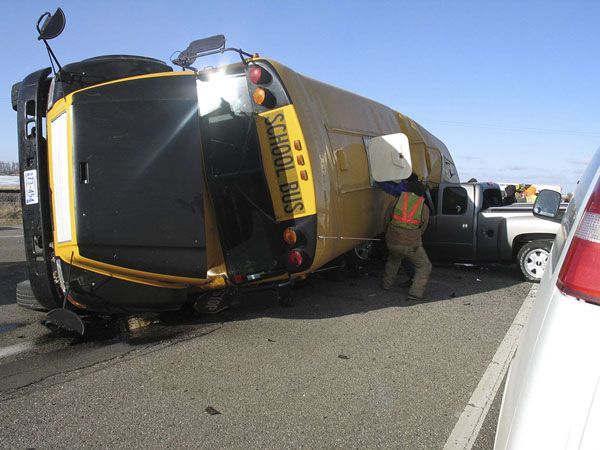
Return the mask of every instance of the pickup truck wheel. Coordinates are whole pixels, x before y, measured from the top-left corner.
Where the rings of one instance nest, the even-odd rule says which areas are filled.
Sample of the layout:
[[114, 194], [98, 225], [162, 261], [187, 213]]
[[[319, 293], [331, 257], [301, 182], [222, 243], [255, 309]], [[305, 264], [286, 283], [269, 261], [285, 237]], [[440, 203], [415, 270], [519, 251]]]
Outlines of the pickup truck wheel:
[[529, 281], [540, 282], [545, 270], [552, 244], [550, 241], [544, 240], [536, 240], [525, 244], [519, 251], [517, 255], [517, 262], [524, 278]]

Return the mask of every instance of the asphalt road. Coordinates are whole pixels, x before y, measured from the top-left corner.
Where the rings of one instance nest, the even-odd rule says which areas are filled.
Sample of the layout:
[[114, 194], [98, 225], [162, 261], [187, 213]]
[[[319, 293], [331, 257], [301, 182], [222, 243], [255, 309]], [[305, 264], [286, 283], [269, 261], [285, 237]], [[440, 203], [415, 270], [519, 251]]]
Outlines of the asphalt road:
[[[125, 332], [121, 323], [96, 323], [89, 338], [83, 339], [49, 331], [39, 324], [44, 315], [9, 304], [0, 307], [0, 447], [80, 447], [327, 448], [378, 448], [441, 449], [513, 320], [531, 285], [521, 281], [515, 267], [476, 268], [435, 266], [428, 291], [429, 303], [404, 303], [404, 290], [381, 291], [378, 267], [355, 280], [333, 282], [315, 277], [295, 290], [296, 307], [282, 309], [268, 293], [243, 298], [239, 306], [214, 316], [200, 318], [175, 314], [154, 317], [155, 323], [136, 332]], [[493, 404], [474, 448], [491, 448], [499, 402]], [[3, 239], [1, 261], [19, 264], [16, 256], [6, 255]], [[11, 303], [7, 295], [3, 286], [0, 303]], [[2, 265], [0, 275], [4, 283], [8, 273]]]

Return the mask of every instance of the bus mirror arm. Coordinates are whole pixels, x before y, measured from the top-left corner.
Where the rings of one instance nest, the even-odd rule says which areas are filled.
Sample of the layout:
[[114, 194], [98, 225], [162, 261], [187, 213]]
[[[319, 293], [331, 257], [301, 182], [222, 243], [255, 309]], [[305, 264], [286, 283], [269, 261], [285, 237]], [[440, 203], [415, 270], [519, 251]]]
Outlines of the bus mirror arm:
[[[187, 49], [179, 52], [176, 58], [170, 60], [172, 63], [181, 67], [184, 69], [191, 69], [196, 72], [199, 71], [191, 66], [196, 60], [197, 58], [219, 53], [231, 51], [238, 53], [243, 63], [246, 64], [247, 60], [243, 57], [252, 58], [254, 55], [237, 48], [221, 48], [203, 52], [194, 52]], [[174, 52], [172, 56], [176, 54], [178, 52]]]

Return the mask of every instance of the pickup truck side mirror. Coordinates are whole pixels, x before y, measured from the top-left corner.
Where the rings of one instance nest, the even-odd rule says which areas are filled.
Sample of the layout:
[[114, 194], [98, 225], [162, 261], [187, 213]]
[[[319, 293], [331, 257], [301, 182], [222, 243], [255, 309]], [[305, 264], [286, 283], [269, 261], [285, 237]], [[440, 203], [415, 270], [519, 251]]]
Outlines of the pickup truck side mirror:
[[534, 216], [548, 220], [556, 220], [558, 215], [561, 200], [561, 196], [559, 192], [551, 190], [542, 190], [537, 197], [533, 209]]

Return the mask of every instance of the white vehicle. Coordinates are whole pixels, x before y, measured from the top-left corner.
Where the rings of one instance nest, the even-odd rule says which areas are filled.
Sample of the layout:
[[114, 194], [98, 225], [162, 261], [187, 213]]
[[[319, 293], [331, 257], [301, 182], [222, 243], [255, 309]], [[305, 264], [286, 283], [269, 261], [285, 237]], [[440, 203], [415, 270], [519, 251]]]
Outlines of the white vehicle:
[[[577, 191], [565, 214], [555, 240], [530, 317], [508, 375], [496, 434], [495, 449], [600, 449], [600, 359], [599, 355], [600, 331], [600, 149], [597, 150], [579, 185]], [[553, 220], [557, 214], [560, 196], [550, 191], [541, 191], [534, 207], [534, 214]]]

